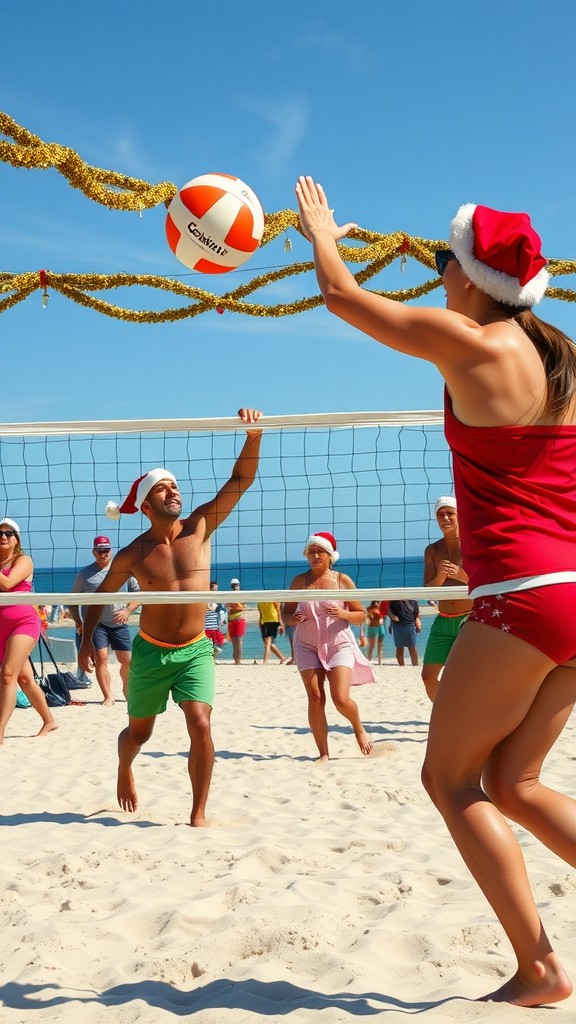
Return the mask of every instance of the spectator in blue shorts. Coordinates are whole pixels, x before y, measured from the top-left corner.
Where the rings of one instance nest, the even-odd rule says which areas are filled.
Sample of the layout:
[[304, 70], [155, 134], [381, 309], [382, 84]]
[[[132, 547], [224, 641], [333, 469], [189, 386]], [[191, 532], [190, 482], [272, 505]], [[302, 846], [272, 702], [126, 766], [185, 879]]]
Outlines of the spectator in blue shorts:
[[404, 648], [408, 648], [412, 666], [417, 666], [419, 662], [416, 646], [417, 642], [417, 635], [421, 630], [421, 622], [419, 616], [419, 606], [417, 601], [413, 600], [390, 601], [389, 611], [397, 661], [399, 666], [404, 666]]
[[[115, 653], [120, 667], [123, 691], [125, 698], [131, 654], [131, 640], [127, 622], [130, 614], [139, 607], [140, 601], [127, 604], [114, 604], [102, 606], [101, 616], [93, 635], [93, 641], [96, 652], [95, 667], [96, 677], [103, 695], [103, 705], [108, 706], [113, 704], [111, 693], [111, 681], [108, 666], [108, 652], [110, 647]], [[112, 558], [110, 540], [105, 536], [96, 536], [94, 540], [93, 550], [94, 562], [78, 571], [72, 587], [72, 593], [94, 593], [109, 571]], [[77, 646], [81, 644], [84, 620], [88, 606], [81, 607], [74, 605], [70, 609], [76, 625], [76, 634]], [[132, 576], [127, 583], [127, 591], [138, 592], [140, 588]]]

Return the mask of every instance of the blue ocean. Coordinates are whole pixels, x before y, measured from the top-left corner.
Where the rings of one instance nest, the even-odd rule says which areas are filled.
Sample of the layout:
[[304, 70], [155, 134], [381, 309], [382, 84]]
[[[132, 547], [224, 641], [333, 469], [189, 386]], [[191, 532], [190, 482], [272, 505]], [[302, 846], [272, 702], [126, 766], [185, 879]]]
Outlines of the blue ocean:
[[[419, 556], [393, 559], [341, 559], [338, 563], [338, 569], [351, 577], [359, 588], [422, 586], [423, 562]], [[303, 558], [296, 562], [268, 563], [234, 563], [213, 565], [211, 575], [218, 583], [221, 590], [228, 590], [231, 578], [239, 578], [243, 590], [274, 589], [287, 589], [295, 575], [303, 571], [306, 564]], [[70, 592], [76, 571], [73, 567], [35, 568], [34, 575], [35, 590], [40, 593]]]
[[[372, 561], [368, 559], [354, 561], [341, 559], [338, 563], [338, 569], [350, 576], [360, 588], [381, 587], [422, 587], [423, 562], [421, 558], [408, 558]], [[228, 564], [213, 566], [211, 577], [218, 582], [220, 590], [228, 590], [232, 577], [240, 578], [242, 590], [275, 589], [287, 589], [295, 575], [302, 571], [303, 565], [301, 561], [292, 563], [262, 563]], [[54, 568], [50, 569], [35, 569], [34, 584], [37, 592], [70, 592], [76, 572], [75, 568]], [[243, 646], [243, 659], [247, 664], [262, 658], [262, 642], [257, 624], [249, 623]], [[427, 615], [422, 617], [422, 631], [418, 640], [419, 652], [423, 655], [433, 616]], [[61, 627], [54, 631], [54, 635], [66, 639], [74, 639], [74, 628]], [[384, 649], [385, 659], [395, 656], [392, 637], [386, 634]], [[284, 636], [279, 636], [277, 645], [284, 654], [289, 657], [289, 645]], [[231, 661], [231, 645], [227, 642], [220, 657], [220, 661]], [[135, 634], [137, 627], [131, 626], [130, 631]], [[270, 663], [277, 660], [271, 655]]]

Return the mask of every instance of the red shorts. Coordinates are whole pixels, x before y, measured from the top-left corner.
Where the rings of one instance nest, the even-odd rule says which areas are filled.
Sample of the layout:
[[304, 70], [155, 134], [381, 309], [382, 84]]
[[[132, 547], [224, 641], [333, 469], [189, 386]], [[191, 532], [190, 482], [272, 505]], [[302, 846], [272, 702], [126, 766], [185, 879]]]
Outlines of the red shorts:
[[243, 617], [238, 619], [229, 619], [228, 626], [228, 630], [230, 638], [240, 638], [244, 636], [246, 631], [246, 621]]
[[532, 589], [476, 598], [468, 619], [494, 627], [524, 640], [560, 665], [576, 657], [576, 583], [566, 583], [539, 587]]
[[224, 634], [219, 630], [205, 629], [206, 636], [217, 646], [222, 646], [226, 642]]

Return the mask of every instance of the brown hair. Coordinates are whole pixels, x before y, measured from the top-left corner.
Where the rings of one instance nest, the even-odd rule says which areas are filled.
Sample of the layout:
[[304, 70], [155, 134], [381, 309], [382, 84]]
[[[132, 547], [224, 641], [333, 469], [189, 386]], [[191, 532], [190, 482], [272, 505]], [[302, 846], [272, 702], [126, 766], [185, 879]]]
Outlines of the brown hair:
[[576, 393], [576, 347], [572, 339], [559, 329], [537, 317], [530, 308], [518, 308], [503, 306], [507, 313], [521, 328], [533, 343], [541, 359], [545, 372], [547, 384], [547, 394], [544, 412], [560, 420], [569, 407]]

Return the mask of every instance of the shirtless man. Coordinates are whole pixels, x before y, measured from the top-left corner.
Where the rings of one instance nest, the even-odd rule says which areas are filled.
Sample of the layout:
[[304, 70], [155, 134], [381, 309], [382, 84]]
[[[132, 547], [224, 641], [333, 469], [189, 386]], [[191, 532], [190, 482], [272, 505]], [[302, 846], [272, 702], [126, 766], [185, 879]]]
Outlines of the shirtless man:
[[[462, 566], [456, 499], [452, 496], [442, 496], [436, 502], [434, 507], [437, 523], [444, 536], [426, 548], [424, 558], [424, 586], [451, 586], [468, 584], [468, 577]], [[458, 600], [443, 599], [438, 604], [438, 615], [431, 628], [423, 660], [422, 678], [429, 698], [433, 703], [437, 694], [440, 674], [462, 623], [471, 611], [473, 603], [470, 599]]]
[[[139, 633], [134, 640], [127, 695], [129, 723], [119, 736], [118, 801], [122, 810], [135, 811], [138, 801], [131, 765], [143, 744], [151, 737], [157, 715], [166, 711], [168, 695], [183, 709], [190, 741], [188, 767], [192, 789], [191, 826], [206, 827], [205, 812], [214, 761], [210, 722], [214, 696], [214, 656], [212, 643], [204, 633], [206, 605], [198, 603], [171, 604], [142, 605]], [[136, 481], [119, 511], [125, 514], [140, 510], [150, 521], [150, 528], [117, 553], [97, 592], [117, 592], [131, 575], [138, 581], [141, 591], [208, 591], [210, 575], [210, 538], [216, 528], [228, 517], [256, 477], [262, 430], [248, 428], [246, 440], [228, 480], [213, 499], [194, 510], [186, 519], [180, 519], [182, 503], [176, 479], [167, 469], [154, 469]], [[99, 605], [88, 606], [78, 661], [84, 671], [90, 671], [96, 659], [91, 637], [102, 611]], [[238, 414], [245, 424], [257, 423], [262, 414], [257, 410], [242, 408]]]

